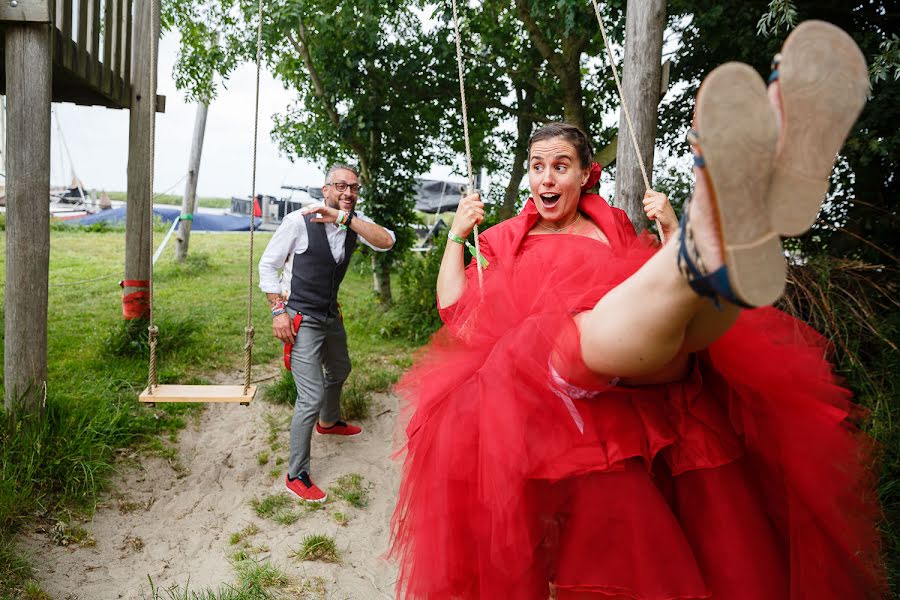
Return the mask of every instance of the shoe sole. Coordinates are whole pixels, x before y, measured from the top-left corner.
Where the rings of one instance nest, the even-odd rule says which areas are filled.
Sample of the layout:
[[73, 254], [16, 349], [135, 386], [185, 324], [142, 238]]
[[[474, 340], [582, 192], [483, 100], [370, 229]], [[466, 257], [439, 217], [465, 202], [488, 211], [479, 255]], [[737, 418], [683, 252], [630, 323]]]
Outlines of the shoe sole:
[[769, 191], [769, 202], [772, 225], [783, 236], [795, 236], [807, 231], [815, 221], [829, 186], [829, 179], [836, 157], [865, 103], [869, 87], [868, 70], [864, 56], [852, 38], [840, 28], [822, 21], [806, 21], [797, 27], [784, 42], [778, 69], [783, 111], [783, 146], [779, 152]]
[[742, 63], [731, 62], [716, 68], [704, 80], [698, 92], [694, 120], [700, 135], [699, 145], [706, 165], [704, 171], [710, 186], [711, 204], [717, 217], [724, 260], [733, 293], [749, 305], [761, 306], [773, 303], [784, 292], [786, 264], [779, 236], [772, 227], [766, 202], [766, 195], [771, 178], [778, 133], [774, 113], [768, 100], [765, 83], [756, 71]]
[[358, 433], [352, 434], [343, 434], [325, 433], [321, 433], [317, 430], [315, 430], [315, 434], [319, 436], [324, 436], [322, 437], [329, 436], [347, 438], [356, 437], [362, 434], [362, 430]]

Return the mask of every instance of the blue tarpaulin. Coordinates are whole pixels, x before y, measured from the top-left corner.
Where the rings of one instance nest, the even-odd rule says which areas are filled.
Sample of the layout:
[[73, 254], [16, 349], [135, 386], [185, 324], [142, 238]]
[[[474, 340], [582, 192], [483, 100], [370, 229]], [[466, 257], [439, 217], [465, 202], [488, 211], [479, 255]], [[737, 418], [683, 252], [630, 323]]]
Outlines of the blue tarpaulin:
[[[193, 217], [192, 231], [250, 231], [249, 216], [224, 215], [197, 213]], [[79, 218], [67, 220], [66, 224], [79, 225], [90, 225], [102, 222], [124, 225], [126, 216], [126, 206], [114, 209], [104, 210], [94, 214]], [[181, 215], [180, 209], [174, 208], [163, 208], [153, 207], [154, 219], [159, 219], [165, 223], [170, 224]], [[262, 220], [256, 217], [254, 227], [258, 228]]]

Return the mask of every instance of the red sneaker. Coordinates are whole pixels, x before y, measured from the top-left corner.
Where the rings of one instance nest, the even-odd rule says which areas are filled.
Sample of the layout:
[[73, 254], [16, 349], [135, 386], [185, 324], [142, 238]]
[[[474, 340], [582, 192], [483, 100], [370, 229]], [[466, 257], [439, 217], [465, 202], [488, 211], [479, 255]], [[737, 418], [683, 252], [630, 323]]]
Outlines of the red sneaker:
[[293, 479], [286, 475], [286, 488], [298, 496], [304, 501], [318, 503], [324, 502], [327, 498], [327, 494], [314, 484], [306, 471], [302, 471], [297, 477]]
[[360, 434], [363, 430], [359, 427], [354, 425], [350, 425], [342, 421], [338, 421], [331, 427], [328, 428], [322, 427], [317, 421], [316, 426], [316, 432], [321, 435], [336, 435], [352, 437]]

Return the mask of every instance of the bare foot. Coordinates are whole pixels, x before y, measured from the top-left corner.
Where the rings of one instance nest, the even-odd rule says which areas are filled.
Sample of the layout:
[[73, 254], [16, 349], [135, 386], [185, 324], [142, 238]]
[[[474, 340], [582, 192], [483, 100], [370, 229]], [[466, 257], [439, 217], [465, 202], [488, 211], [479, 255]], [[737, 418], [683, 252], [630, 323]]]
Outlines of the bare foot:
[[[693, 170], [695, 181], [694, 190], [687, 209], [690, 213], [688, 224], [690, 231], [683, 234], [692, 236], [694, 245], [700, 258], [697, 268], [706, 273], [710, 273], [716, 270], [724, 264], [723, 252], [720, 229], [712, 195], [712, 188], [705, 169], [695, 166]], [[693, 146], [694, 153], [699, 153], [699, 149]]]

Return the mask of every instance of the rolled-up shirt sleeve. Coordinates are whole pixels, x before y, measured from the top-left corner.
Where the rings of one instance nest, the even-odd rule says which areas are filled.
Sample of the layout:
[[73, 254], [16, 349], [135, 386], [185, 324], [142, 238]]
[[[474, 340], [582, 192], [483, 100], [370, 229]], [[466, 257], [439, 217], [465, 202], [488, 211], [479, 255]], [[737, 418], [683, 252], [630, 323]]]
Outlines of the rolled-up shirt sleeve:
[[[382, 226], [390, 236], [392, 240], [391, 248], [379, 248], [373, 245], [361, 236], [358, 237], [359, 241], [376, 252], [385, 252], [391, 249], [396, 242], [396, 236], [393, 231]], [[361, 213], [357, 212], [354, 218], [357, 218], [367, 222], [375, 224], [373, 220]]]
[[260, 260], [258, 268], [259, 276], [259, 288], [262, 292], [278, 294], [282, 293], [282, 286], [280, 272], [284, 267], [287, 259], [294, 251], [297, 243], [298, 229], [295, 223], [286, 220], [276, 231], [269, 242]]

